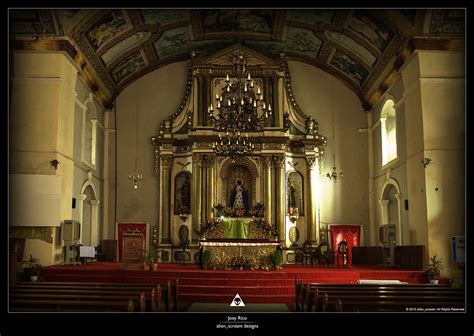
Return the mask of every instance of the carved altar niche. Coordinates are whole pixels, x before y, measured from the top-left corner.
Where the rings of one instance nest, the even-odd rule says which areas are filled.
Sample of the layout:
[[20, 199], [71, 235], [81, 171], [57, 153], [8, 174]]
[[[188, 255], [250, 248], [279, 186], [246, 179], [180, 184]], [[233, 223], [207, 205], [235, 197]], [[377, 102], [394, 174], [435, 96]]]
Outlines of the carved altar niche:
[[248, 194], [249, 207], [252, 208], [258, 201], [257, 196], [260, 192], [260, 186], [259, 171], [257, 166], [254, 161], [247, 157], [240, 157], [235, 159], [235, 163], [228, 159], [225, 160], [219, 170], [220, 182], [220, 186], [218, 183], [218, 189], [221, 193], [218, 198], [223, 206], [229, 206], [230, 195], [236, 184], [237, 178], [242, 179], [245, 190], [247, 190]]

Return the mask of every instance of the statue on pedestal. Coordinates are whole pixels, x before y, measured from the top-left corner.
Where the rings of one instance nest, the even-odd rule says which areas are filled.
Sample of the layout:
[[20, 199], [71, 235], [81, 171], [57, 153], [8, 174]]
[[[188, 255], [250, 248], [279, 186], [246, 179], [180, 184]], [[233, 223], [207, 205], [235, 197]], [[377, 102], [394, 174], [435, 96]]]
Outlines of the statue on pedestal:
[[249, 209], [248, 198], [248, 194], [247, 190], [244, 189], [242, 179], [237, 179], [236, 181], [236, 185], [231, 194], [229, 205], [229, 207], [233, 209], [234, 210], [242, 210], [248, 211]]

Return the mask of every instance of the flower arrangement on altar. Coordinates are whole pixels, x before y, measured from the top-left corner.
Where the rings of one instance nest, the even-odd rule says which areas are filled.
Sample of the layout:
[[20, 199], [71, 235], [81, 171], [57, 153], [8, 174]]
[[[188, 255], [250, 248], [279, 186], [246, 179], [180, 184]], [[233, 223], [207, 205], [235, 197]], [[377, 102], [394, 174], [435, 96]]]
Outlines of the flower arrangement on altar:
[[262, 218], [258, 218], [253, 221], [259, 228], [260, 228], [267, 232], [269, 235], [274, 236], [278, 236], [278, 232], [272, 225], [272, 224], [266, 221]]
[[204, 236], [206, 233], [214, 228], [216, 228], [218, 225], [223, 223], [223, 220], [219, 217], [213, 217], [208, 220], [208, 221], [201, 225], [200, 229], [199, 230], [195, 229], [193, 230], [200, 236]]

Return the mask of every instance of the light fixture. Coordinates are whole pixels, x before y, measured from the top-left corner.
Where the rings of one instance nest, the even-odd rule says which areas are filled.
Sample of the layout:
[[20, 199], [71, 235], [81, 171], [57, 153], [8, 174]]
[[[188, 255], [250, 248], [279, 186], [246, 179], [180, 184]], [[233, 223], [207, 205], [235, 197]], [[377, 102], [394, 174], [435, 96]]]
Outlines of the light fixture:
[[426, 167], [431, 161], [431, 159], [427, 158], [422, 158], [422, 159], [421, 161], [424, 166], [425, 169]]
[[246, 61], [241, 53], [237, 53], [234, 57], [232, 64], [233, 68], [232, 74], [236, 77], [231, 79], [227, 73], [222, 95], [216, 94], [215, 98], [216, 102], [216, 107], [211, 103], [208, 108], [209, 117], [216, 131], [225, 132], [225, 137], [219, 133], [219, 139], [213, 144], [214, 152], [219, 155], [229, 156], [234, 160], [236, 157], [252, 153], [255, 147], [248, 138], [248, 132], [245, 138], [241, 137], [241, 132], [250, 131], [260, 131], [267, 126], [272, 115], [272, 111], [271, 104], [265, 102], [262, 89], [259, 85], [254, 85], [254, 81], [247, 69]]
[[335, 160], [335, 153], [336, 149], [335, 142], [335, 133], [334, 128], [335, 130], [334, 108], [334, 104], [333, 99], [334, 101], [333, 86], [333, 82], [331, 78], [331, 103], [333, 127], [333, 145], [334, 143], [333, 150], [333, 171], [326, 174], [326, 176], [329, 180], [334, 182], [337, 183], [337, 180], [343, 177], [343, 173], [342, 168], [339, 172], [339, 175], [337, 172]]
[[[138, 189], [138, 182], [143, 179], [143, 175], [142, 174], [138, 172], [137, 166], [138, 160], [138, 126], [139, 104], [139, 89], [137, 84], [137, 99], [136, 120], [136, 137], [135, 141], [136, 145], [135, 162], [135, 168], [133, 172], [128, 175], [129, 179], [133, 180], [133, 185], [134, 189]], [[140, 64], [138, 64], [137, 69], [137, 81], [139, 78], [139, 70]]]
[[58, 167], [59, 161], [55, 159], [53, 160], [51, 160], [50, 163], [55, 169], [56, 171], [57, 169], [57, 165]]

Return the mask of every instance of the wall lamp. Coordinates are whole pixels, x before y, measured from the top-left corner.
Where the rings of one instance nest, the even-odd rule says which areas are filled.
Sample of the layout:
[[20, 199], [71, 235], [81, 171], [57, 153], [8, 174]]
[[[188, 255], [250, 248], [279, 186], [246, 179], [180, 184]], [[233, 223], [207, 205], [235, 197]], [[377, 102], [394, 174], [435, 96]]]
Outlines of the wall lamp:
[[55, 159], [50, 161], [51, 165], [55, 168], [56, 171], [57, 169], [57, 165], [58, 167], [59, 161]]
[[430, 162], [432, 160], [428, 158], [422, 158], [421, 162], [423, 163], [424, 167], [425, 169], [426, 167]]

